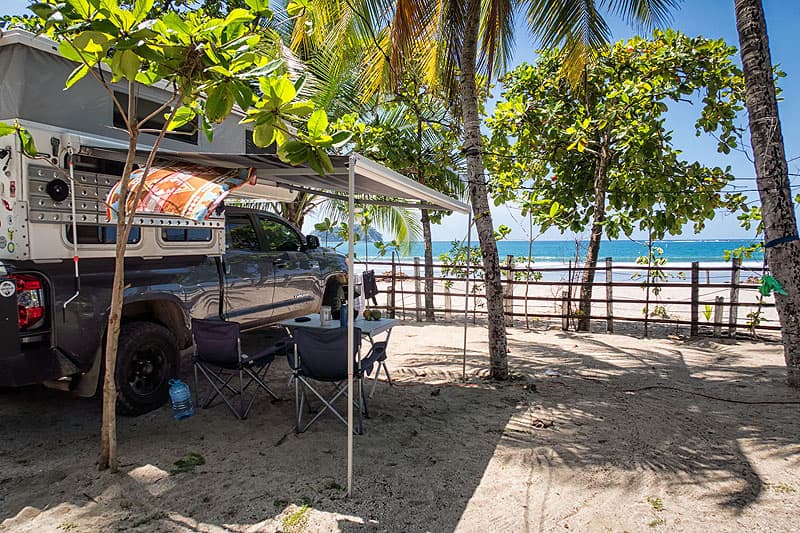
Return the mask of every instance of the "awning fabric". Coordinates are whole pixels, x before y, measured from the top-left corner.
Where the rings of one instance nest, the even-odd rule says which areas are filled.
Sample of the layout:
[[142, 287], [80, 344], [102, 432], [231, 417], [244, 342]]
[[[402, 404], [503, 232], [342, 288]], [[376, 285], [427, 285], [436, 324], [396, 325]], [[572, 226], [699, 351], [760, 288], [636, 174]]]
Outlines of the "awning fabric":
[[[243, 186], [231, 193], [231, 197], [262, 198], [270, 199], [275, 187], [296, 191], [327, 193], [343, 199], [347, 199], [349, 171], [352, 165], [355, 175], [355, 192], [358, 196], [357, 204], [384, 203], [388, 200], [404, 200], [409, 207], [446, 210], [461, 213], [468, 213], [470, 209], [468, 205], [414, 181], [359, 154], [347, 156], [330, 156], [335, 172], [322, 176], [306, 165], [292, 166], [283, 162], [275, 154], [243, 154], [161, 151], [159, 155], [158, 165], [199, 165], [220, 171], [229, 170], [254, 169], [257, 179], [256, 184]], [[123, 155], [125, 150], [103, 146], [94, 147], [84, 144], [81, 152], [106, 157], [112, 154]]]
[[[260, 182], [266, 181], [279, 187], [298, 190], [325, 191], [333, 191], [346, 196], [348, 189], [348, 173], [350, 164], [354, 165], [356, 194], [367, 196], [409, 200], [418, 203], [416, 207], [433, 206], [445, 210], [463, 213], [469, 212], [469, 206], [432, 189], [426, 187], [359, 154], [348, 156], [330, 156], [335, 172], [322, 176], [306, 166], [294, 167], [282, 162], [276, 155], [266, 154], [215, 154], [191, 153], [165, 153], [161, 157], [178, 160], [189, 161], [212, 167], [231, 168], [254, 168]], [[257, 184], [254, 188], [247, 187], [240, 189], [239, 194], [244, 195], [257, 192]]]
[[[184, 164], [160, 168], [152, 168], [145, 180], [144, 192], [135, 206], [135, 211], [178, 216], [199, 222], [207, 218], [232, 191], [248, 183], [255, 183], [254, 171], [246, 169], [224, 169], [220, 170], [201, 166]], [[110, 191], [106, 200], [108, 221], [116, 221], [119, 201], [120, 184], [118, 181]], [[141, 182], [144, 172], [143, 168], [132, 172], [128, 190], [134, 191]], [[128, 213], [133, 207], [134, 195], [128, 197]]]

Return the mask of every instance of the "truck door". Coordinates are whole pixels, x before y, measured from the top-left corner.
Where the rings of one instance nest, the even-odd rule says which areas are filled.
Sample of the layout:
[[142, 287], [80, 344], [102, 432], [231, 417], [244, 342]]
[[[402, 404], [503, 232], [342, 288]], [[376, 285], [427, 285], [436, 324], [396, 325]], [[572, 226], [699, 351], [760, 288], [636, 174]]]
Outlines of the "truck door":
[[226, 217], [226, 252], [223, 260], [226, 279], [225, 304], [226, 318], [240, 323], [245, 326], [253, 326], [272, 319], [275, 296], [275, 280], [273, 264], [270, 255], [263, 250], [253, 220], [249, 214], [231, 214]]
[[304, 246], [302, 236], [293, 228], [282, 220], [259, 214], [258, 219], [265, 248], [271, 259], [274, 270], [275, 280], [275, 313], [272, 317], [277, 320], [315, 311], [308, 306], [314, 302], [315, 279], [307, 264], [307, 258], [303, 250]]

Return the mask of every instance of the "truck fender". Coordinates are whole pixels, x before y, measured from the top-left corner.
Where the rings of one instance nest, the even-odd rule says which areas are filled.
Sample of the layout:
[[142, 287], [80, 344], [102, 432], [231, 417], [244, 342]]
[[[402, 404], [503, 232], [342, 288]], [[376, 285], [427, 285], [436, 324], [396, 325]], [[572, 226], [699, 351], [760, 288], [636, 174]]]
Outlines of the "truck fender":
[[[173, 332], [179, 344], [178, 349], [185, 349], [191, 345], [191, 335], [185, 312], [180, 300], [169, 294], [151, 295], [147, 298], [133, 298], [123, 303], [122, 320], [141, 319], [162, 324]], [[101, 371], [104, 367], [103, 357], [105, 348], [106, 338], [105, 332], [107, 328], [103, 328], [103, 334], [99, 340], [92, 364], [88, 371], [80, 375], [71, 386], [72, 393], [80, 397], [90, 397], [96, 394], [102, 378]], [[106, 309], [103, 318], [107, 324], [110, 309]], [[149, 310], [153, 314], [147, 314]], [[178, 315], [182, 316], [179, 320]]]

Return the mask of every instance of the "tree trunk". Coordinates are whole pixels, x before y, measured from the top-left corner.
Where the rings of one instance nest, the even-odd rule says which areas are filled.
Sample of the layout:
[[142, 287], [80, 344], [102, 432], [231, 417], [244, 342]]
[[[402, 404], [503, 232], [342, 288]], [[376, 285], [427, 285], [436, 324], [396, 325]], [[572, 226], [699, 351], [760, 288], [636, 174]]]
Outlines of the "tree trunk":
[[580, 314], [577, 331], [590, 331], [593, 283], [601, 241], [604, 232], [603, 225], [605, 217], [605, 203], [608, 167], [610, 158], [606, 141], [604, 140], [601, 147], [595, 172], [594, 187], [595, 199], [593, 213], [593, 219], [587, 252], [584, 264], [579, 308]]
[[304, 222], [304, 207], [307, 199], [308, 193], [302, 192], [298, 192], [293, 202], [281, 202], [281, 215], [301, 229]]
[[127, 216], [127, 200], [129, 193], [129, 181], [137, 146], [138, 136], [132, 135], [129, 142], [129, 149], [121, 180], [116, 227], [117, 241], [115, 251], [115, 266], [111, 300], [106, 335], [105, 358], [105, 370], [103, 392], [101, 434], [101, 443], [98, 464], [100, 470], [110, 469], [113, 473], [118, 470], [116, 422], [116, 408], [117, 392], [115, 379], [118, 343], [121, 324], [121, 316], [124, 293], [124, 258], [127, 242], [126, 222]]
[[480, 0], [468, 0], [465, 24], [461, 68], [460, 90], [461, 94], [464, 132], [464, 144], [467, 161], [468, 186], [477, 230], [483, 257], [489, 340], [490, 366], [491, 377], [498, 380], [508, 379], [507, 343], [504, 317], [502, 281], [500, 275], [499, 260], [482, 161], [482, 143], [476, 81], [476, 61], [478, 34], [480, 19]]
[[434, 296], [433, 297], [434, 287], [433, 277], [434, 275], [433, 265], [432, 242], [431, 224], [428, 211], [423, 209], [421, 212], [421, 222], [423, 231], [424, 247], [424, 271], [425, 275], [424, 296], [424, 301], [426, 321], [433, 322], [435, 319]]
[[745, 82], [745, 101], [748, 112], [751, 141], [755, 162], [756, 179], [762, 206], [766, 258], [771, 272], [788, 292], [787, 296], [775, 295], [776, 306], [780, 321], [789, 385], [800, 388], [800, 244], [789, 183], [788, 172], [775, 92], [771, 59], [763, 7], [760, 0], [735, 0], [736, 17]]

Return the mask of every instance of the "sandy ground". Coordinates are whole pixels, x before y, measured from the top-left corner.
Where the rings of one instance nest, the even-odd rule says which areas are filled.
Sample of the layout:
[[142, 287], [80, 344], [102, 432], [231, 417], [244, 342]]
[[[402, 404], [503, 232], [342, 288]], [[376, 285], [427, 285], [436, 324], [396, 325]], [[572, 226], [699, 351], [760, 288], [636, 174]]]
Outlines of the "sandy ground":
[[[257, 400], [249, 420], [238, 421], [220, 404], [183, 421], [174, 421], [168, 406], [145, 416], [119, 419], [120, 473], [98, 472], [95, 465], [100, 421], [99, 401], [70, 399], [65, 393], [36, 389], [0, 392], [0, 531], [477, 531], [796, 531], [800, 492], [800, 427], [797, 422], [800, 394], [785, 387], [781, 346], [773, 343], [670, 336], [671, 328], [656, 331], [660, 338], [642, 339], [637, 334], [570, 333], [542, 325], [532, 330], [510, 329], [510, 362], [514, 380], [501, 384], [485, 380], [487, 361], [486, 328], [479, 324], [469, 330], [465, 383], [460, 383], [462, 330], [458, 325], [405, 323], [393, 331], [388, 361], [397, 386], [379, 382], [364, 435], [354, 436], [354, 496], [346, 498], [346, 429], [327, 415], [302, 435], [293, 434], [293, 392], [286, 387], [287, 364], [278, 359], [269, 377], [283, 401]], [[180, 473], [174, 463], [193, 452], [205, 463]], [[247, 344], [263, 343], [263, 333], [248, 335]]]

